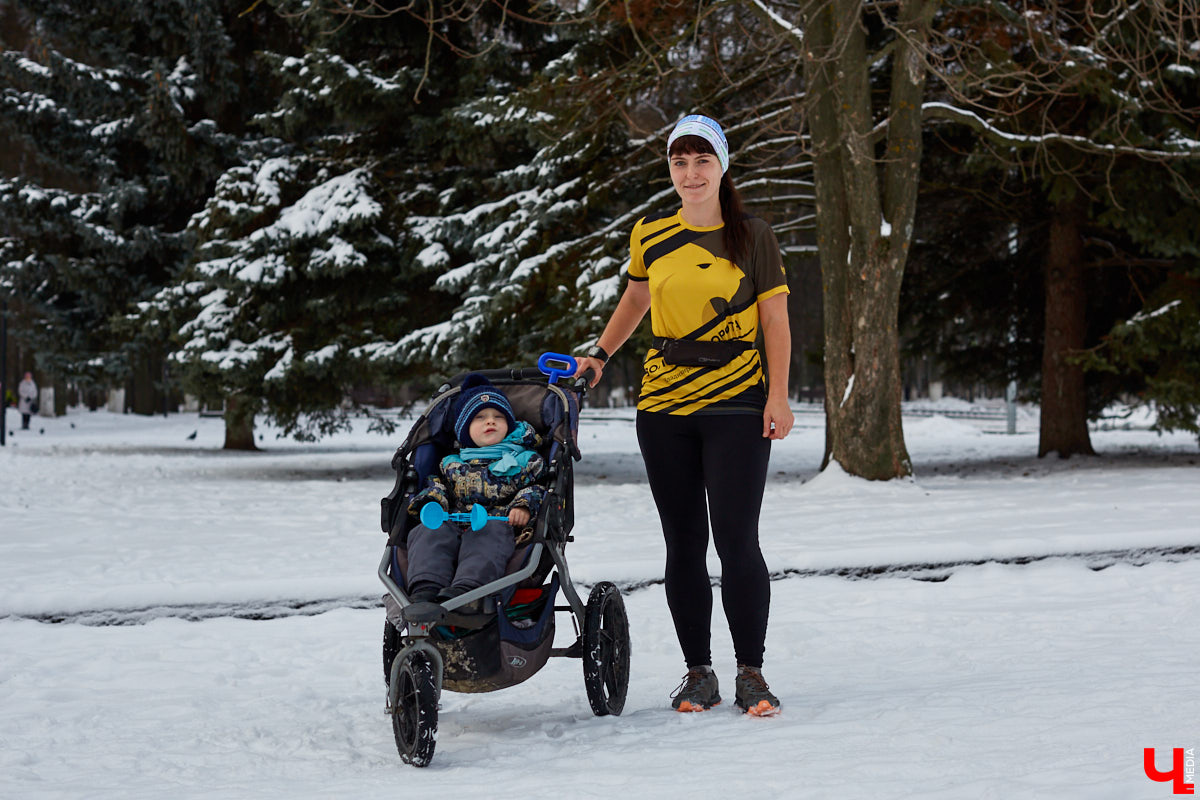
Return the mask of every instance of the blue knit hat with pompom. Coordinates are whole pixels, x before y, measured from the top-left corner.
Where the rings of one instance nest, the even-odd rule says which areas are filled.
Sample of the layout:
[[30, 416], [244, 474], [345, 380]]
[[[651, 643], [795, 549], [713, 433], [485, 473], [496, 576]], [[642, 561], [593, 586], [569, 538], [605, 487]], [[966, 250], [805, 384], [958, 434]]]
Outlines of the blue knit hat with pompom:
[[507, 397], [485, 377], [477, 373], [471, 373], [463, 381], [457, 404], [457, 411], [454, 431], [459, 444], [464, 447], [477, 447], [469, 435], [469, 427], [473, 418], [484, 408], [495, 408], [504, 415], [508, 424], [510, 433], [514, 430], [517, 424], [514, 413]]

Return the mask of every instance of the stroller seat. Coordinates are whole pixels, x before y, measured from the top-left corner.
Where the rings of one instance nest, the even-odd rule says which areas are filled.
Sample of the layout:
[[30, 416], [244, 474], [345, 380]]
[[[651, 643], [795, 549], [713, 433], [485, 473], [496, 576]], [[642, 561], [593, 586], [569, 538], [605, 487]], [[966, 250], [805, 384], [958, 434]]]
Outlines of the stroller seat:
[[[453, 410], [458, 388], [454, 386], [438, 395], [428, 411], [414, 426], [405, 442], [393, 457], [392, 466], [397, 474], [396, 484], [390, 494], [382, 500], [382, 528], [389, 536], [389, 545], [405, 547], [408, 532], [417, 522], [408, 512], [407, 503], [425, 484], [426, 478], [436, 473], [442, 458], [454, 451], [455, 440]], [[547, 466], [547, 474], [540, 483], [549, 490], [572, 490], [574, 481], [564, 479], [563, 471], [570, 472], [571, 460], [580, 458], [575, 438], [578, 422], [578, 406], [573, 394], [556, 386], [530, 381], [510, 383], [499, 381], [512, 407], [516, 420], [529, 423], [544, 440], [541, 454]], [[572, 505], [573, 491], [567, 495], [557, 494], [568, 513]], [[566, 528], [570, 528], [574, 520], [567, 520]], [[493, 373], [483, 372], [489, 379]], [[549, 509], [543, 508], [540, 517]]]

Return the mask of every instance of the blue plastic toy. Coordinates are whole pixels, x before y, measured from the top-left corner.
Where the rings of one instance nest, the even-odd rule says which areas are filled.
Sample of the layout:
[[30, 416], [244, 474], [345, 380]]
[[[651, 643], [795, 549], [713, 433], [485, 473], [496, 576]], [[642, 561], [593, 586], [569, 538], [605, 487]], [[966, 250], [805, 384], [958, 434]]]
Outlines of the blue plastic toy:
[[569, 377], [575, 374], [577, 367], [577, 361], [573, 356], [549, 352], [540, 355], [537, 366], [539, 370], [549, 378], [548, 383], [555, 384], [559, 377]]
[[456, 524], [463, 525], [469, 524], [471, 530], [476, 531], [480, 529], [490, 520], [508, 521], [508, 516], [489, 516], [485, 508], [479, 504], [474, 504], [470, 512], [461, 512], [447, 513], [437, 502], [430, 502], [422, 507], [419, 517], [422, 524], [432, 530], [437, 529], [448, 520]]

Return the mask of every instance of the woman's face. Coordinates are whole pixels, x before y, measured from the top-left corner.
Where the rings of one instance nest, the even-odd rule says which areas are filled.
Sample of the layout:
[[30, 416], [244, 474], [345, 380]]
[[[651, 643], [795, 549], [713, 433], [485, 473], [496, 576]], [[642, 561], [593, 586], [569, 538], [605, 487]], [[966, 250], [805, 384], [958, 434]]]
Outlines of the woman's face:
[[669, 157], [670, 172], [673, 185], [684, 204], [703, 207], [715, 202], [719, 208], [719, 190], [723, 173], [720, 162], [715, 154], [707, 153], [680, 153]]
[[495, 408], [487, 407], [475, 415], [468, 428], [469, 437], [477, 447], [484, 447], [497, 444], [503, 440], [508, 432], [508, 424], [505, 415]]

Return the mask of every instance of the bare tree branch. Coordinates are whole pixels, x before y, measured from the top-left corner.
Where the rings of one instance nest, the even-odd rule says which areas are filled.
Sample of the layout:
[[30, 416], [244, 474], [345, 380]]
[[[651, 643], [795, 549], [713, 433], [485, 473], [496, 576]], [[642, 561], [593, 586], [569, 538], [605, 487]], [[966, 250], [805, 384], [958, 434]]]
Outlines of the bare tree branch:
[[[988, 122], [975, 112], [945, 103], [933, 102], [921, 105], [924, 119], [945, 119], [964, 124], [984, 136], [990, 141], [1000, 146], [1023, 148], [1041, 147], [1056, 143], [1065, 144], [1084, 152], [1113, 156], [1120, 155], [1131, 156], [1158, 161], [1200, 160], [1200, 141], [1192, 148], [1176, 150], [1167, 150], [1129, 145], [1110, 145], [1098, 142], [1088, 137], [1052, 132], [1037, 134], [1017, 134], [1006, 131]], [[876, 132], [886, 130], [887, 124], [886, 120], [876, 127]]]

